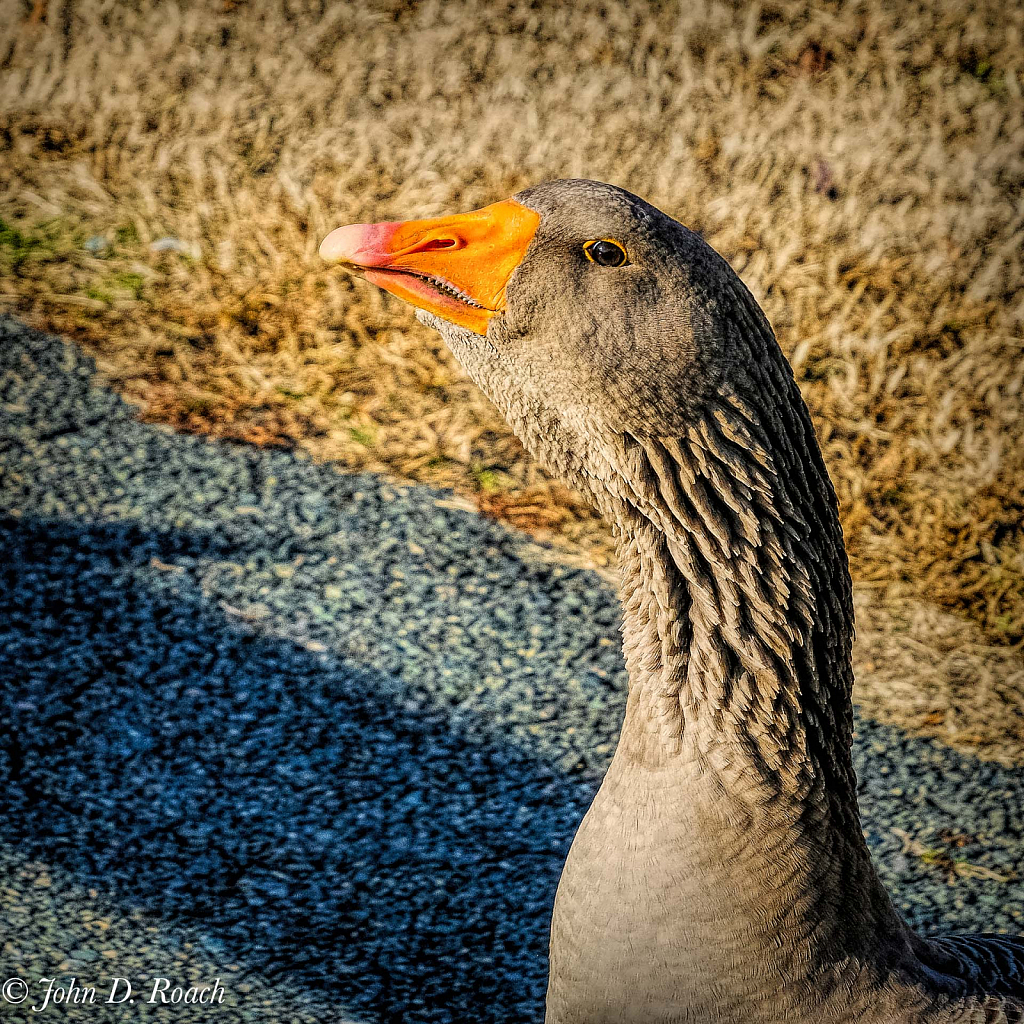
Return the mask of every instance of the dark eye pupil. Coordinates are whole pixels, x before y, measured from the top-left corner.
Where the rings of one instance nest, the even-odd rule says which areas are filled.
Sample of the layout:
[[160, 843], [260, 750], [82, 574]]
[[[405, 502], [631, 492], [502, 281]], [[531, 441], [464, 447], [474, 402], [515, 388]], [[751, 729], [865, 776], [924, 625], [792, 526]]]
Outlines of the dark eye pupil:
[[622, 265], [626, 259], [624, 251], [614, 243], [602, 240], [594, 243], [590, 248], [590, 254], [593, 260], [600, 265], [613, 267]]

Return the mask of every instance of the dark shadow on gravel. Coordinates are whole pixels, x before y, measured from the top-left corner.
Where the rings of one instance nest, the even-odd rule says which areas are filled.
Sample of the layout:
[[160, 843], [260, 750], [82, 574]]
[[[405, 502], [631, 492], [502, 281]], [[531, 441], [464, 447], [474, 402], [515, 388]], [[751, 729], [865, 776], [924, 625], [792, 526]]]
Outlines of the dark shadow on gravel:
[[382, 1020], [536, 1020], [543, 988], [547, 920], [560, 867], [575, 825], [593, 791], [504, 741], [483, 742], [437, 709], [363, 669], [246, 628], [190, 595], [132, 587], [130, 570], [154, 557], [218, 555], [215, 538], [147, 532], [118, 525], [79, 525], [0, 521], [3, 657], [0, 678], [0, 814], [10, 838], [31, 855], [57, 861], [87, 881], [164, 914], [198, 919], [226, 949], [266, 975], [280, 974]]

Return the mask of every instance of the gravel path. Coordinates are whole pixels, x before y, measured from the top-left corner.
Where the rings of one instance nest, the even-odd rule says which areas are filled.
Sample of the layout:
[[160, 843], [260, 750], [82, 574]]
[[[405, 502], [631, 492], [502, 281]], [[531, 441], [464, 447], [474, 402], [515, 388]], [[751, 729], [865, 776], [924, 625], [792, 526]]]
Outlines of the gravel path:
[[[618, 606], [607, 584], [589, 571], [562, 565], [507, 528], [484, 521], [446, 494], [365, 475], [347, 476], [291, 453], [208, 442], [135, 422], [131, 408], [96, 383], [93, 364], [64, 342], [0, 318], [0, 837], [18, 854], [4, 855], [3, 922], [20, 922], [0, 944], [0, 975], [107, 977], [138, 952], [130, 929], [108, 928], [77, 961], [83, 898], [125, 919], [145, 920], [172, 946], [203, 950], [199, 969], [253, 979], [261, 998], [234, 991], [233, 1007], [161, 1009], [162, 1020], [300, 1020], [310, 1006], [320, 1020], [495, 1022], [538, 1021], [541, 1014], [547, 920], [562, 859], [613, 749], [623, 702], [624, 674], [617, 644]], [[856, 750], [866, 828], [886, 881], [909, 917], [921, 927], [1024, 931], [1024, 777], [861, 719]], [[79, 1019], [158, 1019], [111, 1010], [89, 1006]], [[63, 882], [40, 889], [34, 881], [47, 864]]]

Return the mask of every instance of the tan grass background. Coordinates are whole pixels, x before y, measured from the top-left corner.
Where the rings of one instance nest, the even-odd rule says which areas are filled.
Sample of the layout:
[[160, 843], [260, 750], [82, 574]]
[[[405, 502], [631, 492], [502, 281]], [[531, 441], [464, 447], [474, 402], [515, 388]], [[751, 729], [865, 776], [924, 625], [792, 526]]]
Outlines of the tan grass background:
[[[913, 707], [923, 729], [971, 701], [954, 653], [976, 650], [1010, 717], [988, 725], [1024, 747], [1024, 685], [1014, 648], [1024, 640], [1024, 9], [1001, 0], [905, 0], [631, 3], [494, 0], [307, 2], [296, 0], [0, 0], [0, 306], [78, 339], [145, 415], [188, 430], [305, 447], [320, 458], [454, 487], [489, 513], [607, 563], [610, 548], [603, 528], [576, 498], [531, 464], [502, 421], [404, 305], [320, 266], [314, 251], [325, 231], [346, 221], [422, 217], [483, 205], [545, 178], [582, 175], [622, 184], [697, 229], [734, 264], [769, 314], [810, 405], [837, 488], [869, 641], [885, 608], [910, 607], [922, 652], [904, 644], [879, 655], [877, 700]], [[152, 243], [169, 236], [177, 247], [154, 252]]]

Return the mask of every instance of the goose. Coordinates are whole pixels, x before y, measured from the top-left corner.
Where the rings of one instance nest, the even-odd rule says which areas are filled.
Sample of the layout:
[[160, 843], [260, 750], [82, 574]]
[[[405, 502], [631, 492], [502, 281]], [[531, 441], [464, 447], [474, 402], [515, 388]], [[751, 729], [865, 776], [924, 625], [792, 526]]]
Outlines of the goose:
[[628, 695], [620, 739], [604, 780], [573, 840], [556, 892], [550, 931], [546, 1024], [682, 1024], [686, 1022], [1021, 1022], [1024, 1018], [1024, 939], [992, 934], [923, 938], [903, 921], [876, 875], [861, 828], [852, 760], [852, 592], [835, 494], [795, 378], [763, 312], [727, 262], [697, 234], [634, 195], [610, 184], [556, 179], [470, 213], [432, 219], [341, 226], [322, 240], [322, 257], [411, 303], [505, 417], [532, 455], [591, 500], [610, 524], [617, 545]]

